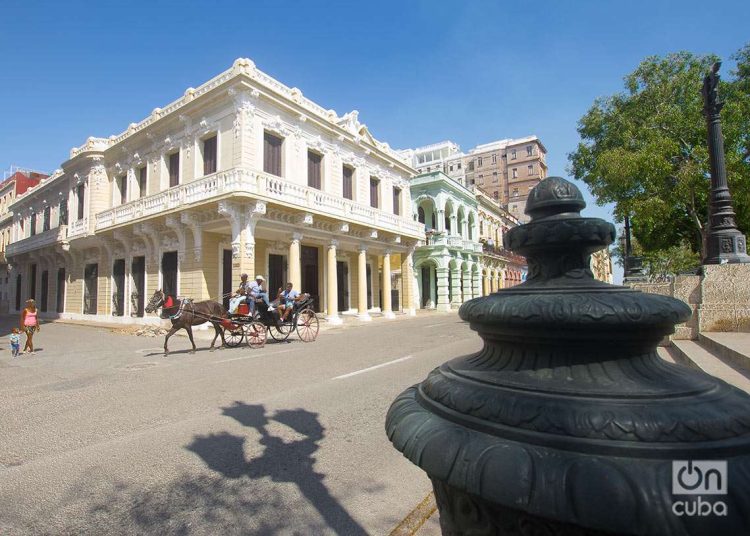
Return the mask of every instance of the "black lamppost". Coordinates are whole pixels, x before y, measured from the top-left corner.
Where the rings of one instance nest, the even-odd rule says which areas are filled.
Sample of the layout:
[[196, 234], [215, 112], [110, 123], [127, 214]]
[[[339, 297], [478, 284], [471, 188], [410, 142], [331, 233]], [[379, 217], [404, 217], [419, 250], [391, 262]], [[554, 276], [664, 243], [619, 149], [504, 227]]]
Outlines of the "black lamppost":
[[[454, 359], [433, 370], [423, 382], [406, 390], [390, 405], [385, 428], [394, 446], [429, 475], [434, 487], [443, 535], [609, 534], [652, 535], [750, 534], [750, 395], [699, 371], [666, 362], [655, 353], [658, 342], [691, 316], [689, 307], [677, 299], [595, 281], [590, 270], [590, 254], [613, 243], [615, 227], [604, 220], [579, 216], [586, 203], [577, 187], [560, 177], [545, 178], [531, 191], [526, 209], [530, 222], [507, 231], [504, 241], [511, 250], [528, 258], [529, 275], [525, 283], [465, 302], [458, 313], [484, 341], [482, 351]], [[681, 495], [699, 489], [697, 465], [707, 460], [719, 467], [726, 462], [724, 495]], [[685, 516], [685, 507], [692, 511], [697, 500], [710, 503], [711, 515]], [[672, 474], [682, 475], [688, 466], [691, 472], [682, 488]]]
[[625, 244], [624, 251], [624, 258], [623, 267], [624, 265], [623, 283], [626, 284], [648, 281], [643, 271], [642, 257], [632, 255], [631, 235], [630, 216], [626, 214], [625, 219], [624, 240]]
[[745, 236], [737, 229], [730, 191], [727, 182], [720, 114], [723, 104], [718, 95], [719, 74], [720, 62], [715, 62], [712, 67], [711, 72], [705, 76], [702, 91], [704, 103], [703, 112], [707, 121], [709, 155], [711, 172], [711, 182], [708, 235], [706, 241], [706, 257], [702, 264], [749, 263], [750, 258], [747, 254]]

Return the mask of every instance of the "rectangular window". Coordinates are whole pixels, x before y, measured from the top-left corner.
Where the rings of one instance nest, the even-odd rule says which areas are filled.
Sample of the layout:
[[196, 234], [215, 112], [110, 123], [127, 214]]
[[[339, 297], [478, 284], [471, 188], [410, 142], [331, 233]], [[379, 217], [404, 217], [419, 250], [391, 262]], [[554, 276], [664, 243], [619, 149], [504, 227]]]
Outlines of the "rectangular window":
[[77, 220], [81, 220], [84, 219], [84, 213], [85, 191], [85, 184], [80, 184], [77, 188]]
[[353, 199], [353, 177], [354, 169], [348, 166], [343, 166], [343, 197], [347, 199]]
[[277, 176], [281, 176], [281, 152], [283, 140], [282, 139], [267, 132], [264, 132], [264, 157], [263, 164], [264, 172], [272, 174]]
[[526, 146], [527, 156], [532, 156], [533, 154], [533, 147], [531, 146]]
[[393, 191], [393, 213], [396, 215], [400, 215], [401, 190], [400, 188], [394, 186]]
[[498, 192], [496, 189], [493, 193], [493, 196], [496, 201], [498, 198]]
[[119, 182], [120, 200], [120, 204], [124, 204], [127, 203], [127, 175], [120, 176]]
[[477, 160], [477, 167], [481, 167], [482, 165], [482, 157], [478, 157]]
[[139, 197], [143, 197], [147, 195], [147, 165], [139, 169], [139, 179], [138, 177], [139, 185]]
[[178, 150], [176, 153], [170, 154], [168, 158], [169, 178], [169, 186], [170, 188], [178, 185], [180, 176], [180, 153]]
[[371, 207], [375, 208], [379, 208], [379, 202], [378, 193], [379, 181], [377, 178], [371, 177], [370, 180], [370, 203]]
[[492, 154], [491, 156], [491, 160], [493, 164], [496, 164], [497, 160], [497, 156], [496, 154]]
[[321, 178], [322, 156], [314, 152], [308, 151], [307, 156], [308, 180], [308, 186], [317, 189], [321, 189]]
[[59, 204], [59, 225], [68, 225], [68, 219], [67, 200], [61, 200]]
[[52, 207], [48, 206], [44, 208], [43, 217], [43, 231], [46, 231], [50, 229], [51, 225], [51, 208]]
[[518, 170], [517, 168], [513, 168], [512, 171], [512, 178], [517, 178], [518, 176]]
[[457, 169], [461, 170], [460, 169], [462, 168], [462, 164], [460, 163], [457, 164]]
[[30, 233], [33, 237], [36, 233], [36, 229], [37, 217], [36, 213], [32, 213], [30, 217]]
[[514, 160], [516, 159], [517, 154], [516, 149], [512, 149], [514, 150], [511, 150], [511, 159]]
[[209, 138], [208, 138], [203, 141], [203, 163], [204, 165], [203, 174], [208, 175], [217, 172], [217, 136], [215, 135]]
[[450, 164], [449, 169], [451, 172], [454, 171], [454, 167], [455, 166], [451, 165]]
[[528, 175], [531, 176], [534, 174], [534, 167], [533, 165], [529, 165], [527, 169], [528, 169]]
[[518, 194], [518, 189], [516, 188], [514, 188], [512, 194], [513, 197], [518, 197], [519, 193]]

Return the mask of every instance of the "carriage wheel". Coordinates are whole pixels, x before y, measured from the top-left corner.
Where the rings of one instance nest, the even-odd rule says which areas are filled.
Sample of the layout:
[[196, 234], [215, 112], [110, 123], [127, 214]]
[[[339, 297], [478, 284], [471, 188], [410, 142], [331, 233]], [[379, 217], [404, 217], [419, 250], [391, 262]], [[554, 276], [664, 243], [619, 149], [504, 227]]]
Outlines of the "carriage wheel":
[[242, 343], [244, 336], [244, 331], [242, 325], [236, 325], [235, 329], [225, 329], [224, 336], [226, 346], [231, 348], [238, 347]]
[[287, 340], [294, 328], [293, 324], [289, 322], [280, 325], [280, 327], [274, 323], [268, 326], [268, 331], [273, 339], [280, 342]]
[[310, 342], [315, 341], [319, 331], [319, 322], [314, 310], [307, 308], [299, 312], [297, 320], [297, 328], [296, 328], [298, 335], [303, 342]]
[[261, 348], [266, 345], [267, 335], [266, 326], [259, 322], [253, 322], [245, 326], [245, 339], [248, 345], [252, 348]]

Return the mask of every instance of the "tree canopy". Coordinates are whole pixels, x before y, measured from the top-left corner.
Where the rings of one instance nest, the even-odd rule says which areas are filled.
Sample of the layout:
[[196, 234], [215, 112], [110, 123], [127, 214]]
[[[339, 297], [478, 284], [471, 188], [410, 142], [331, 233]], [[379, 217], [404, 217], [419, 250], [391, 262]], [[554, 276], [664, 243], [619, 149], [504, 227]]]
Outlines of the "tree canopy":
[[[599, 204], [615, 203], [615, 220], [620, 221], [630, 214], [633, 234], [645, 256], [669, 258], [671, 252], [689, 250], [701, 254], [708, 212], [710, 182], [706, 124], [701, 93], [703, 78], [718, 57], [679, 52], [662, 57], [648, 57], [625, 80], [625, 90], [612, 96], [597, 99], [577, 124], [581, 140], [574, 152], [568, 155], [571, 174], [586, 183]], [[725, 103], [722, 113], [722, 126], [725, 139], [725, 156], [729, 186], [733, 196], [738, 225], [743, 232], [750, 231], [750, 43], [733, 56], [738, 65], [729, 75], [723, 71], [719, 94]]]

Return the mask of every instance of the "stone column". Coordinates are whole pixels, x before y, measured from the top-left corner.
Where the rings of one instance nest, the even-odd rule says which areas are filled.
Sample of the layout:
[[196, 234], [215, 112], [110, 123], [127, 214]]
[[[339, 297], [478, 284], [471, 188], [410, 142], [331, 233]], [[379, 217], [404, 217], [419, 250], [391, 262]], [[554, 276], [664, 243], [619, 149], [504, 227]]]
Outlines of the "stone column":
[[402, 253], [401, 257], [402, 261], [401, 267], [403, 295], [402, 298], [402, 306], [404, 313], [410, 316], [416, 315], [416, 306], [415, 280], [413, 266], [413, 255], [414, 247], [407, 251], [409, 252]]
[[365, 245], [360, 245], [358, 249], [358, 319], [365, 321], [370, 321], [371, 319], [367, 311], [367, 280], [366, 273], [367, 249]]
[[460, 307], [462, 302], [461, 279], [461, 275], [460, 268], [457, 268], [450, 271], [451, 283], [452, 288], [451, 307], [456, 308]]
[[436, 211], [436, 232], [445, 232], [445, 211], [442, 209]]
[[485, 273], [482, 278], [482, 282], [483, 296], [486, 296], [490, 294], [489, 276]]
[[390, 250], [385, 250], [383, 257], [383, 267], [382, 298], [382, 302], [381, 307], [385, 318], [391, 319], [396, 318], [392, 310], [391, 291], [391, 281]]
[[449, 284], [448, 277], [449, 279], [449, 272], [448, 268], [436, 268], [437, 288], [437, 304], [436, 309], [444, 311], [449, 311], [451, 308], [449, 300], [449, 294], [448, 290]]
[[301, 256], [300, 252], [302, 235], [301, 233], [294, 233], [293, 232], [289, 249], [288, 264], [289, 262], [289, 273], [288, 273], [290, 282], [294, 285], [294, 288], [301, 289]]
[[233, 282], [239, 281], [241, 273], [247, 273], [251, 278], [255, 269], [255, 228], [259, 219], [266, 211], [266, 204], [259, 201], [247, 205], [226, 201], [221, 201], [218, 208], [218, 212], [229, 220], [232, 231], [232, 274]]
[[327, 301], [326, 306], [327, 316], [326, 321], [333, 324], [341, 324], [342, 321], [338, 314], [338, 299], [337, 276], [337, 264], [336, 257], [338, 240], [331, 240], [327, 249]]
[[481, 284], [481, 274], [479, 270], [472, 273], [471, 279], [472, 285], [472, 294], [473, 298], [482, 297]]

